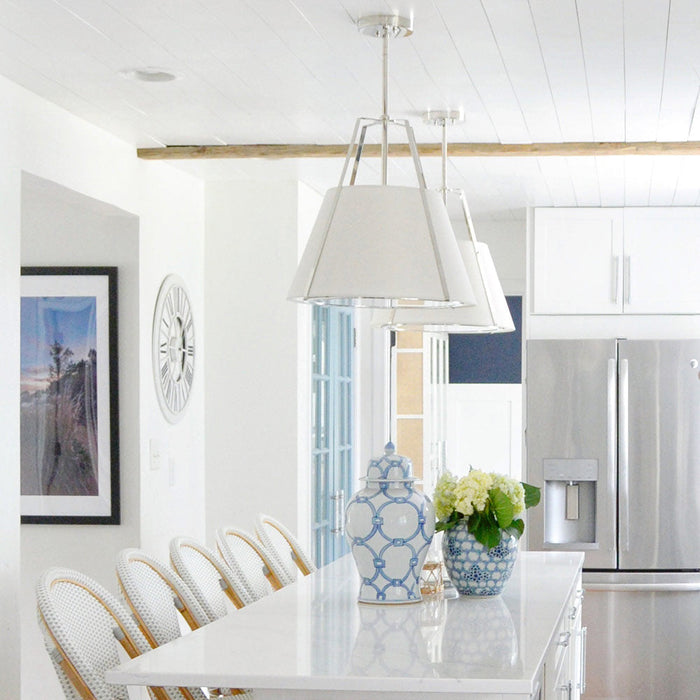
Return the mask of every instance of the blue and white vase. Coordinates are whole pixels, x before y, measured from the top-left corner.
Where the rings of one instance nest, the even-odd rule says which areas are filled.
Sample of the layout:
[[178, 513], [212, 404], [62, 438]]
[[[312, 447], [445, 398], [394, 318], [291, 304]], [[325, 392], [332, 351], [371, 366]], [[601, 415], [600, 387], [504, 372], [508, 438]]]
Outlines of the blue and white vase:
[[431, 500], [421, 492], [414, 490], [415, 478], [411, 474], [412, 463], [407, 457], [396, 455], [394, 445], [387, 442], [384, 456], [370, 461], [364, 487], [352, 497], [346, 509], [345, 520], [346, 533], [361, 580], [358, 601], [369, 603], [400, 603], [417, 602], [421, 600], [419, 576], [435, 529], [435, 513]]
[[461, 520], [455, 527], [444, 532], [443, 541], [443, 557], [447, 573], [454, 586], [461, 594], [482, 597], [494, 596], [500, 594], [511, 575], [518, 554], [518, 539], [502, 531], [500, 543], [489, 550], [468, 531], [467, 521]]

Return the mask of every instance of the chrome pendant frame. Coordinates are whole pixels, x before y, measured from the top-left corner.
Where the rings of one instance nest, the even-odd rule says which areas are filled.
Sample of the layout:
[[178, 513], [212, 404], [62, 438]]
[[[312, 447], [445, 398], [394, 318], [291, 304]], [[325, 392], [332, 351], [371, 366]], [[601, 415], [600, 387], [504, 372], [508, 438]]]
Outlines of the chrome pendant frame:
[[[359, 20], [358, 27], [361, 32], [383, 39], [383, 114], [378, 118], [362, 117], [356, 120], [338, 186], [327, 193], [289, 293], [289, 299], [323, 304], [380, 307], [434, 307], [473, 306], [476, 301], [444, 204], [427, 188], [414, 133], [408, 119], [390, 119], [387, 108], [389, 39], [413, 33], [410, 20], [396, 16], [374, 15]], [[389, 126], [404, 129], [415, 170], [418, 188], [387, 186], [388, 133]], [[381, 186], [355, 185], [369, 128], [381, 127]], [[341, 262], [357, 271], [366, 265], [365, 286], [348, 279], [348, 270], [342, 268]], [[365, 250], [347, 242], [355, 229], [365, 229]], [[366, 198], [380, 215], [375, 218], [362, 199]], [[412, 242], [416, 244], [413, 254], [406, 253]], [[392, 248], [389, 239], [393, 234], [397, 244]], [[407, 219], [408, 211], [417, 218]], [[419, 260], [417, 250], [426, 256]], [[351, 196], [349, 188], [358, 188]], [[337, 284], [330, 279], [342, 278]]]

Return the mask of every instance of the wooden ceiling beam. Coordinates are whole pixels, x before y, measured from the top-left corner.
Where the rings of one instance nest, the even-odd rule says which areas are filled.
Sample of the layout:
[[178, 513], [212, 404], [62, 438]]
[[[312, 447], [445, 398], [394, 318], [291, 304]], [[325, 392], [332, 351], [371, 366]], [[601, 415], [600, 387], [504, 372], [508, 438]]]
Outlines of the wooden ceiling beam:
[[[516, 144], [484, 143], [450, 143], [448, 149], [450, 157], [600, 156], [621, 155], [700, 155], [700, 141], [680, 142], [581, 142]], [[348, 145], [314, 144], [242, 144], [238, 145], [172, 146], [157, 148], [141, 148], [136, 151], [139, 158], [152, 160], [238, 158], [285, 159], [290, 158], [326, 158], [345, 157]], [[441, 144], [425, 143], [417, 145], [421, 156], [441, 156]], [[411, 155], [407, 144], [389, 144], [389, 156], [404, 157]], [[380, 144], [366, 144], [363, 149], [363, 157], [378, 157], [380, 153]]]

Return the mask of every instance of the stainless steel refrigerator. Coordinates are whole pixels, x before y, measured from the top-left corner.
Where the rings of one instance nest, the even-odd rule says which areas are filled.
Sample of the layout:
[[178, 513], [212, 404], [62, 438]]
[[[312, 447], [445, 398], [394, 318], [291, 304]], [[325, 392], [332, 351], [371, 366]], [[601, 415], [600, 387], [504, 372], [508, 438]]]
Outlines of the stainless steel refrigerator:
[[584, 624], [588, 627], [586, 698], [613, 698], [697, 700], [700, 690], [700, 340], [532, 340], [527, 342], [526, 387], [526, 479], [542, 487], [542, 506], [528, 512], [528, 548], [584, 550]]

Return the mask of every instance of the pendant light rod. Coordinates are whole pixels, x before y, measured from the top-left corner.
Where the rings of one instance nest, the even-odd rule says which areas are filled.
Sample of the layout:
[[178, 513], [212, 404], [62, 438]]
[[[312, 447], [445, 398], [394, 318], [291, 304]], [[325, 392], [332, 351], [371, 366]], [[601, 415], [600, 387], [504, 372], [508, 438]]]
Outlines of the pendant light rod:
[[402, 17], [395, 15], [370, 15], [359, 19], [357, 25], [361, 33], [382, 39], [382, 111], [381, 120], [382, 124], [381, 145], [381, 185], [387, 185], [388, 179], [388, 129], [390, 121], [388, 109], [388, 75], [389, 43], [390, 39], [407, 36], [413, 33], [412, 19]]
[[389, 118], [388, 113], [388, 65], [389, 27], [385, 26], [383, 40], [383, 54], [382, 58], [383, 62], [382, 83], [382, 111], [382, 185], [387, 185], [388, 179], [388, 122]]
[[446, 167], [447, 163], [447, 139], [446, 135], [447, 127], [447, 119], [442, 119], [442, 147], [441, 154], [442, 152], [441, 164], [442, 186], [442, 191], [443, 203], [447, 203]]
[[432, 110], [425, 113], [423, 118], [425, 123], [435, 125], [441, 127], [441, 190], [443, 201], [446, 204], [448, 190], [446, 182], [447, 156], [447, 126], [456, 123], [463, 121], [463, 114], [461, 110]]

